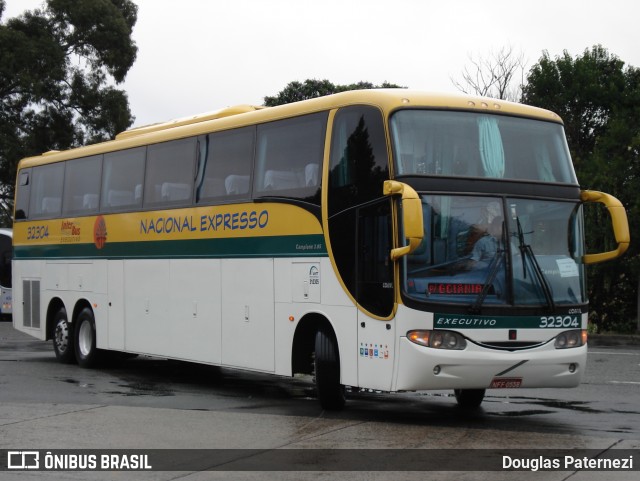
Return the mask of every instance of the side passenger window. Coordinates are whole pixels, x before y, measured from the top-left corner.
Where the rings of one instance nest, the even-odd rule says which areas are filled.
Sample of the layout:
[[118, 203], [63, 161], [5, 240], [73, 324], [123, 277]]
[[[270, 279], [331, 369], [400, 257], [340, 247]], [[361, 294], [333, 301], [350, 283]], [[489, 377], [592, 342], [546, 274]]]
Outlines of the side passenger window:
[[326, 127], [328, 112], [321, 113], [259, 125], [257, 135], [256, 164], [254, 191], [256, 195], [292, 197], [315, 203], [319, 203], [319, 194]]
[[101, 195], [101, 205], [102, 211], [119, 211], [140, 208], [142, 204], [143, 184], [146, 148], [142, 147], [105, 154], [104, 159], [103, 175]]
[[102, 155], [67, 161], [65, 172], [65, 184], [63, 206], [63, 215], [88, 215], [98, 211], [100, 186], [100, 173], [102, 169]]
[[55, 217], [60, 216], [62, 205], [62, 197], [65, 166], [63, 161], [58, 163], [43, 165], [33, 168], [30, 195], [30, 218], [38, 218]]
[[198, 168], [196, 180], [196, 203], [204, 203], [248, 198], [250, 193], [252, 163], [254, 148], [255, 127], [250, 127], [206, 135], [198, 137], [197, 153], [198, 159]]
[[147, 162], [144, 193], [144, 206], [155, 206], [160, 204], [173, 205], [190, 204], [192, 199], [194, 176], [196, 138], [190, 138], [150, 145], [147, 150]]

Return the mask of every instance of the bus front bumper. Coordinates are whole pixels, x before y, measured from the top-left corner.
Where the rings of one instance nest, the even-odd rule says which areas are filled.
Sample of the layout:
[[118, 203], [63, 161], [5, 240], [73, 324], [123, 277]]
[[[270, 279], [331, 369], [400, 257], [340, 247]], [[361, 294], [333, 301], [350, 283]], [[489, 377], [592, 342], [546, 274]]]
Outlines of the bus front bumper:
[[435, 349], [418, 345], [402, 336], [400, 343], [396, 391], [405, 391], [451, 389], [527, 388], [562, 387], [576, 387], [580, 383], [586, 366], [587, 346], [565, 349], [556, 349], [552, 342], [535, 348], [513, 351], [496, 350], [469, 343], [464, 350], [451, 350]]

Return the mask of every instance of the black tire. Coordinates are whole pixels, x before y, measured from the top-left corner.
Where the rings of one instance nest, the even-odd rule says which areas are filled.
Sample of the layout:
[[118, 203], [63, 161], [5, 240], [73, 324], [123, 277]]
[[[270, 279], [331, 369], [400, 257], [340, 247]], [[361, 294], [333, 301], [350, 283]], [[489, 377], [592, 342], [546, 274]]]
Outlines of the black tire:
[[478, 408], [481, 404], [485, 396], [485, 389], [455, 389], [454, 392], [458, 405], [462, 408], [467, 409], [474, 409]]
[[340, 364], [337, 343], [333, 334], [322, 329], [317, 332], [315, 340], [315, 356], [314, 360], [316, 389], [318, 398], [323, 409], [330, 410], [339, 410], [343, 408], [346, 400], [344, 386], [340, 384]]
[[65, 308], [60, 308], [54, 316], [52, 337], [53, 341], [53, 348], [57, 359], [60, 363], [67, 364], [71, 364], [76, 362], [74, 342], [74, 334], [73, 325], [70, 324], [68, 320]]
[[74, 342], [76, 359], [79, 365], [84, 368], [90, 368], [95, 366], [99, 361], [102, 353], [97, 349], [95, 321], [93, 313], [90, 308], [84, 308], [79, 314], [75, 322]]

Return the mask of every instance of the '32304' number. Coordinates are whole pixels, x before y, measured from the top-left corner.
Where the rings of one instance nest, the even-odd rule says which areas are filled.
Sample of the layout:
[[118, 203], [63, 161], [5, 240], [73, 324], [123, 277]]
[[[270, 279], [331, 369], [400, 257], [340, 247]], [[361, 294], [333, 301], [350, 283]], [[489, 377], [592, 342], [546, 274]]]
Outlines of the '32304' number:
[[540, 328], [581, 328], [580, 323], [577, 316], [565, 315], [567, 316], [544, 316], [540, 318]]
[[49, 237], [49, 227], [45, 225], [40, 225], [27, 228], [27, 240], [38, 240], [45, 239]]

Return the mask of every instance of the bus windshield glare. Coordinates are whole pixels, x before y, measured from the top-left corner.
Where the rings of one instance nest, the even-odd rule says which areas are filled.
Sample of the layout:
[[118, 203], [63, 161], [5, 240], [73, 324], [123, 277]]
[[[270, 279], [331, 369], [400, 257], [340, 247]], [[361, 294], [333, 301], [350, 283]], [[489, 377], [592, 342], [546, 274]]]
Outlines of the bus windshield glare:
[[562, 125], [551, 122], [506, 116], [449, 111], [419, 110], [400, 110], [394, 114], [390, 123], [395, 154], [397, 175], [431, 175], [454, 176], [495, 179], [504, 179], [573, 184], [577, 183], [563, 131]]
[[470, 196], [434, 195], [422, 195], [425, 233], [422, 243], [406, 260], [405, 292], [414, 299], [428, 302], [461, 303], [478, 308], [485, 305], [547, 306], [551, 308], [556, 305], [579, 305], [586, 302], [583, 265], [575, 261], [583, 254], [581, 243], [582, 222], [578, 204], [570, 202]]

